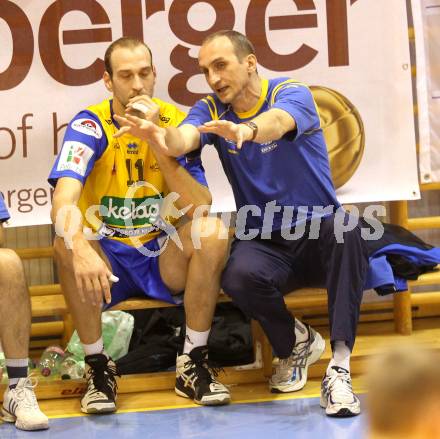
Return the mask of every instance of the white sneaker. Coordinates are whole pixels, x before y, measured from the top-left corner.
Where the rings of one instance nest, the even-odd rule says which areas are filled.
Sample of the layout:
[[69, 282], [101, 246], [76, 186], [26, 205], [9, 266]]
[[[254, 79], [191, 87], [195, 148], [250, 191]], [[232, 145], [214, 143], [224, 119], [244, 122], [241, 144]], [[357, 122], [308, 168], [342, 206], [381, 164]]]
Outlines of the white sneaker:
[[360, 412], [360, 402], [358, 398], [353, 392], [350, 374], [346, 369], [337, 366], [333, 366], [326, 374], [322, 380], [321, 391], [320, 406], [326, 409], [326, 414], [329, 416], [340, 417], [348, 417], [358, 415]]
[[226, 386], [216, 380], [218, 370], [210, 366], [208, 359], [208, 351], [207, 346], [193, 348], [189, 354], [183, 354], [177, 357], [176, 366], [176, 378], [175, 391], [177, 395], [194, 400], [195, 403], [202, 405], [221, 405], [228, 404], [231, 398], [229, 391]]
[[307, 340], [296, 344], [290, 356], [285, 359], [280, 359], [269, 382], [270, 389], [272, 393], [279, 393], [292, 392], [300, 390], [305, 386], [307, 379], [308, 367], [312, 364], [319, 360], [325, 349], [325, 342], [321, 335], [308, 325], [304, 325], [307, 327], [309, 336]]
[[2, 419], [6, 422], [15, 423], [16, 428], [23, 430], [43, 430], [49, 428], [48, 420], [47, 416], [42, 413], [39, 407], [34, 391], [35, 384], [32, 383], [30, 377], [26, 378], [20, 378], [15, 388], [11, 389], [7, 388], [4, 394], [2, 412]]

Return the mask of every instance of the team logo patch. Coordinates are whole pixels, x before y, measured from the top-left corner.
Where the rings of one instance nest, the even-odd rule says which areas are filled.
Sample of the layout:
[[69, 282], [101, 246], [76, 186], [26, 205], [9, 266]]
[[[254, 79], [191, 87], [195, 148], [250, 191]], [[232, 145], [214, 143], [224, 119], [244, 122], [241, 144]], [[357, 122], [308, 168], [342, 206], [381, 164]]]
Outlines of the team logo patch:
[[278, 147], [278, 144], [273, 142], [274, 141], [270, 141], [263, 144], [261, 144], [260, 152], [264, 154], [272, 151]]
[[135, 227], [150, 225], [154, 224], [159, 215], [162, 202], [162, 194], [159, 193], [157, 196], [134, 198], [129, 199], [125, 198], [104, 196], [101, 201], [101, 214], [106, 224], [110, 226]]
[[138, 147], [139, 146], [135, 143], [129, 143], [127, 146], [127, 154], [139, 154]]
[[78, 119], [72, 122], [71, 126], [74, 130], [82, 133], [88, 135], [92, 136], [98, 139], [102, 138], [102, 130], [99, 124], [95, 121], [91, 119], [87, 119], [83, 118], [84, 119]]
[[151, 171], [155, 172], [159, 172], [160, 170], [159, 166], [157, 162], [154, 163], [149, 166], [149, 167]]
[[82, 176], [85, 176], [88, 164], [94, 152], [90, 147], [82, 143], [74, 141], [68, 141], [64, 143], [58, 163], [57, 167], [57, 171], [66, 171], [66, 170], [74, 172]]

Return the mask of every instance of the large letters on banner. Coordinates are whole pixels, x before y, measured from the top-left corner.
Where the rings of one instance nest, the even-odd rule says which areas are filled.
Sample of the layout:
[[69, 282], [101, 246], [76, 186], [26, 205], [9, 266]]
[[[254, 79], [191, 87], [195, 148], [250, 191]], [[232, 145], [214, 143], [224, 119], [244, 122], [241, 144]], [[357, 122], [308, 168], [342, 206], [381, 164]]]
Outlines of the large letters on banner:
[[[73, 115], [88, 105], [98, 102], [107, 96], [101, 81], [104, 51], [111, 41], [123, 35], [144, 39], [151, 47], [158, 72], [156, 95], [163, 99], [173, 101], [186, 109], [209, 91], [197, 65], [198, 47], [209, 33], [226, 28], [235, 29], [247, 34], [254, 44], [259, 62], [259, 73], [264, 77], [288, 76], [318, 87], [322, 120], [329, 123], [323, 127], [332, 150], [330, 156], [338, 157], [339, 183], [338, 194], [343, 202], [417, 198], [419, 194], [415, 165], [414, 134], [405, 2], [394, 0], [379, 3], [375, 0], [79, 0], [42, 0], [35, 2], [0, 0], [0, 91], [2, 99], [0, 123], [0, 188], [13, 217], [12, 225], [36, 224], [49, 222], [50, 191], [46, 178], [61, 144], [65, 127]], [[219, 170], [220, 165], [211, 148], [204, 149], [204, 160], [217, 208], [225, 210], [234, 208], [227, 182]], [[334, 133], [344, 130], [356, 136], [334, 138]], [[356, 163], [356, 168], [347, 173], [341, 160], [346, 163]]]

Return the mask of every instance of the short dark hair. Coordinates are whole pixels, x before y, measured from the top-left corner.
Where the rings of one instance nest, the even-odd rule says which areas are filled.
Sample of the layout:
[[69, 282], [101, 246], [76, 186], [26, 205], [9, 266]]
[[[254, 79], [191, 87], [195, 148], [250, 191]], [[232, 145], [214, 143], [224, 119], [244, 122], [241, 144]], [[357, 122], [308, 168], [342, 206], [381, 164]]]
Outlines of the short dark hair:
[[142, 41], [138, 39], [131, 37], [121, 37], [110, 44], [105, 53], [104, 60], [105, 65], [105, 69], [112, 78], [113, 73], [113, 69], [111, 63], [111, 56], [114, 50], [121, 48], [134, 48], [140, 46], [144, 47], [148, 50], [151, 59], [151, 63], [153, 63], [152, 53], [149, 47]]
[[219, 37], [227, 37], [231, 42], [234, 48], [234, 51], [240, 62], [246, 56], [251, 54], [255, 55], [255, 50], [253, 45], [247, 37], [241, 33], [233, 30], [220, 30], [209, 35], [204, 39], [202, 45], [203, 45]]

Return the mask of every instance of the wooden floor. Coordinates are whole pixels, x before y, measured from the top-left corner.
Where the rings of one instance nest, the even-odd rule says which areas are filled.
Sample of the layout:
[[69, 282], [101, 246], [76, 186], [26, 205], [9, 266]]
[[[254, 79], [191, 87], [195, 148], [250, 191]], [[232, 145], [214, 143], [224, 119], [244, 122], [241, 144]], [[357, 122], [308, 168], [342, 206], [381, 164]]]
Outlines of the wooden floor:
[[[414, 320], [414, 331], [412, 335], [407, 337], [394, 333], [393, 322], [365, 323], [360, 325], [355, 348], [352, 359], [353, 384], [356, 392], [364, 393], [365, 389], [362, 380], [362, 374], [366, 368], [369, 358], [398, 343], [412, 342], [422, 346], [434, 347], [440, 349], [440, 317]], [[330, 357], [329, 343], [321, 360], [309, 370], [309, 380], [306, 386], [302, 391], [284, 395], [272, 394], [268, 391], [267, 383], [262, 383], [234, 385], [230, 387], [232, 395], [232, 403], [258, 402], [285, 399], [319, 397], [320, 380]], [[157, 410], [187, 407], [197, 407], [192, 402], [176, 396], [172, 390], [162, 390], [138, 393], [127, 393], [118, 395], [118, 412], [127, 412]], [[40, 407], [50, 417], [54, 418], [59, 417], [80, 416], [79, 398], [65, 398], [61, 399], [40, 400]], [[328, 330], [324, 328], [316, 328], [326, 337], [328, 341]]]
[[[184, 408], [195, 407], [200, 407], [189, 400], [179, 397], [171, 390], [162, 391], [122, 394], [118, 396], [118, 413]], [[320, 379], [315, 378], [310, 380], [302, 391], [283, 395], [269, 393], [267, 384], [262, 383], [238, 385], [230, 387], [233, 399], [232, 403], [264, 402], [268, 401], [318, 397], [320, 389]], [[40, 407], [46, 415], [52, 418], [60, 418], [76, 416], [87, 416], [80, 413], [80, 406], [78, 398], [67, 398], [63, 399], [52, 399], [39, 401]], [[355, 377], [353, 382], [355, 390], [360, 393], [364, 393], [360, 377]]]

